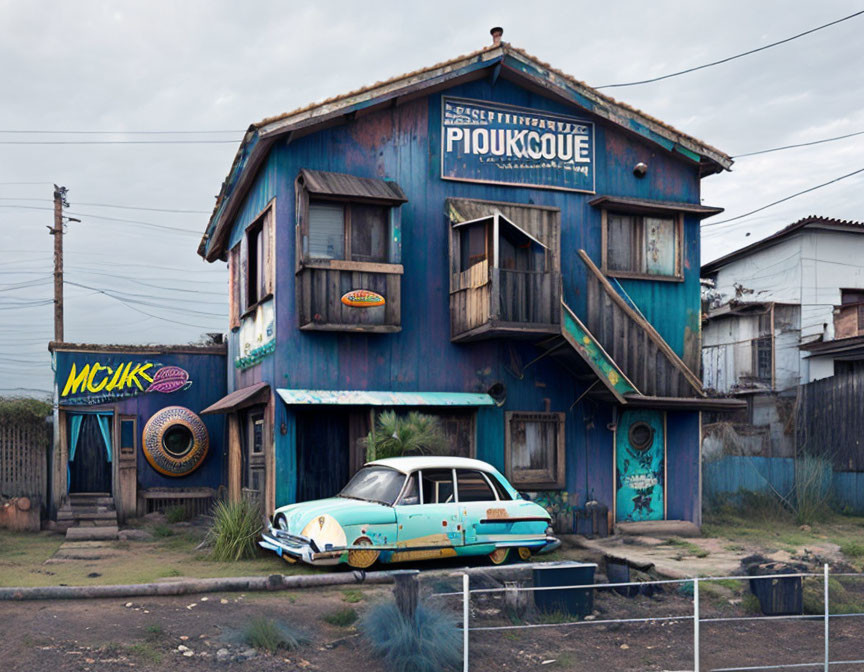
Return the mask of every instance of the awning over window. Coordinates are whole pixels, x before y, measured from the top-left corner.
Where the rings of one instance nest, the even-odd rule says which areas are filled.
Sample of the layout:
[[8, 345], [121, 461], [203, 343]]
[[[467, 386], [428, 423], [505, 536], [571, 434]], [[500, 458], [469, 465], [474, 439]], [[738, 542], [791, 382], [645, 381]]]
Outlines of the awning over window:
[[349, 390], [277, 389], [278, 393], [285, 403], [291, 405], [344, 405], [377, 406], [495, 406], [494, 398], [484, 393], [405, 392]]
[[300, 181], [310, 195], [333, 196], [374, 200], [382, 200], [397, 203], [404, 203], [408, 200], [397, 182], [384, 180], [360, 177], [348, 174], [302, 169], [300, 173]]
[[208, 414], [227, 413], [235, 411], [239, 409], [261, 403], [265, 403], [269, 396], [269, 383], [262, 382], [247, 387], [236, 390], [222, 398], [202, 411], [201, 414]]
[[707, 206], [695, 203], [634, 198], [603, 195], [589, 201], [590, 206], [611, 208], [619, 211], [639, 214], [676, 213], [682, 213], [693, 214], [701, 218], [709, 217], [723, 212], [724, 208]]

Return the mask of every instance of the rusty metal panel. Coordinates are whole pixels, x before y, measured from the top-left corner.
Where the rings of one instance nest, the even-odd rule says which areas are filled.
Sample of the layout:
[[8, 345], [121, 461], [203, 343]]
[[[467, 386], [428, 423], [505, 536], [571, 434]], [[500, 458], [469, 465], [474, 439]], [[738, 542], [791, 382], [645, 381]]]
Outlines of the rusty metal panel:
[[368, 178], [342, 173], [303, 169], [301, 173], [301, 179], [307, 191], [312, 195], [325, 196], [337, 196], [345, 198], [357, 198], [388, 201], [402, 204], [408, 200], [398, 183], [394, 181]]

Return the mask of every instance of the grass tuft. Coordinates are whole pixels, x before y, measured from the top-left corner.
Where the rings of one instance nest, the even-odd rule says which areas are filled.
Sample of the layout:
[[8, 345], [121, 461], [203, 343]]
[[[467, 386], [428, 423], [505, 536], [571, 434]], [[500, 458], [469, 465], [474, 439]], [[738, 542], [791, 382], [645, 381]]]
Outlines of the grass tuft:
[[243, 640], [248, 646], [274, 654], [278, 649], [292, 650], [296, 649], [306, 642], [306, 638], [303, 634], [286, 624], [264, 617], [255, 617], [249, 623], [243, 633]]
[[360, 624], [361, 631], [375, 653], [384, 660], [386, 669], [390, 672], [437, 672], [462, 669], [461, 633], [452, 618], [444, 612], [422, 604], [418, 605], [413, 621], [406, 620], [393, 602], [376, 605], [365, 613]]
[[864, 557], [864, 543], [851, 541], [841, 546], [840, 550], [845, 556], [853, 558], [859, 558]]
[[186, 507], [182, 505], [173, 505], [165, 508], [164, 514], [168, 523], [173, 524], [185, 521], [188, 519], [188, 512]]
[[156, 523], [152, 529], [152, 533], [155, 538], [165, 538], [173, 536], [174, 532], [172, 528], [168, 525], [164, 523]]
[[353, 604], [356, 603], [361, 602], [364, 598], [363, 592], [359, 590], [346, 590], [342, 591], [342, 601]]
[[326, 613], [320, 619], [331, 625], [341, 627], [347, 627], [352, 625], [357, 621], [358, 617], [357, 612], [351, 607], [345, 607]]
[[212, 524], [207, 534], [207, 539], [211, 547], [211, 558], [223, 562], [231, 562], [255, 557], [258, 551], [257, 542], [263, 527], [259, 506], [245, 500], [235, 502], [220, 501], [214, 506]]
[[155, 642], [161, 640], [165, 635], [163, 627], [159, 624], [152, 624], [148, 626], [147, 625], [145, 639], [150, 642]]

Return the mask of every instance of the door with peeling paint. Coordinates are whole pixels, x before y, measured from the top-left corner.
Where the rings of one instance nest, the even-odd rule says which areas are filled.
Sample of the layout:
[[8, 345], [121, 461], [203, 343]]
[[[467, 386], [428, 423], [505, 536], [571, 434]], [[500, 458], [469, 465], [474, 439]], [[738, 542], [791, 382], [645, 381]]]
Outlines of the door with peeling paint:
[[665, 519], [665, 418], [663, 412], [643, 410], [629, 410], [621, 413], [615, 436], [616, 470], [616, 520], [622, 523]]

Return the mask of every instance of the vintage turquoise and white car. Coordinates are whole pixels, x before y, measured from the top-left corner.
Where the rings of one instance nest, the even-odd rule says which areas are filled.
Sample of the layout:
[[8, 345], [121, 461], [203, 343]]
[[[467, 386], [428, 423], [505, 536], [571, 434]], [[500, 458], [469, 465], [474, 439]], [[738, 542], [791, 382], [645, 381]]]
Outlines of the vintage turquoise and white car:
[[357, 568], [368, 568], [377, 561], [384, 563], [464, 556], [486, 556], [495, 564], [550, 551], [561, 543], [552, 535], [550, 515], [543, 507], [523, 498], [493, 466], [479, 460], [453, 457], [402, 457], [378, 460], [366, 464], [335, 497], [289, 505], [277, 509], [259, 544], [290, 562], [300, 561], [314, 565], [333, 565], [344, 563]]

